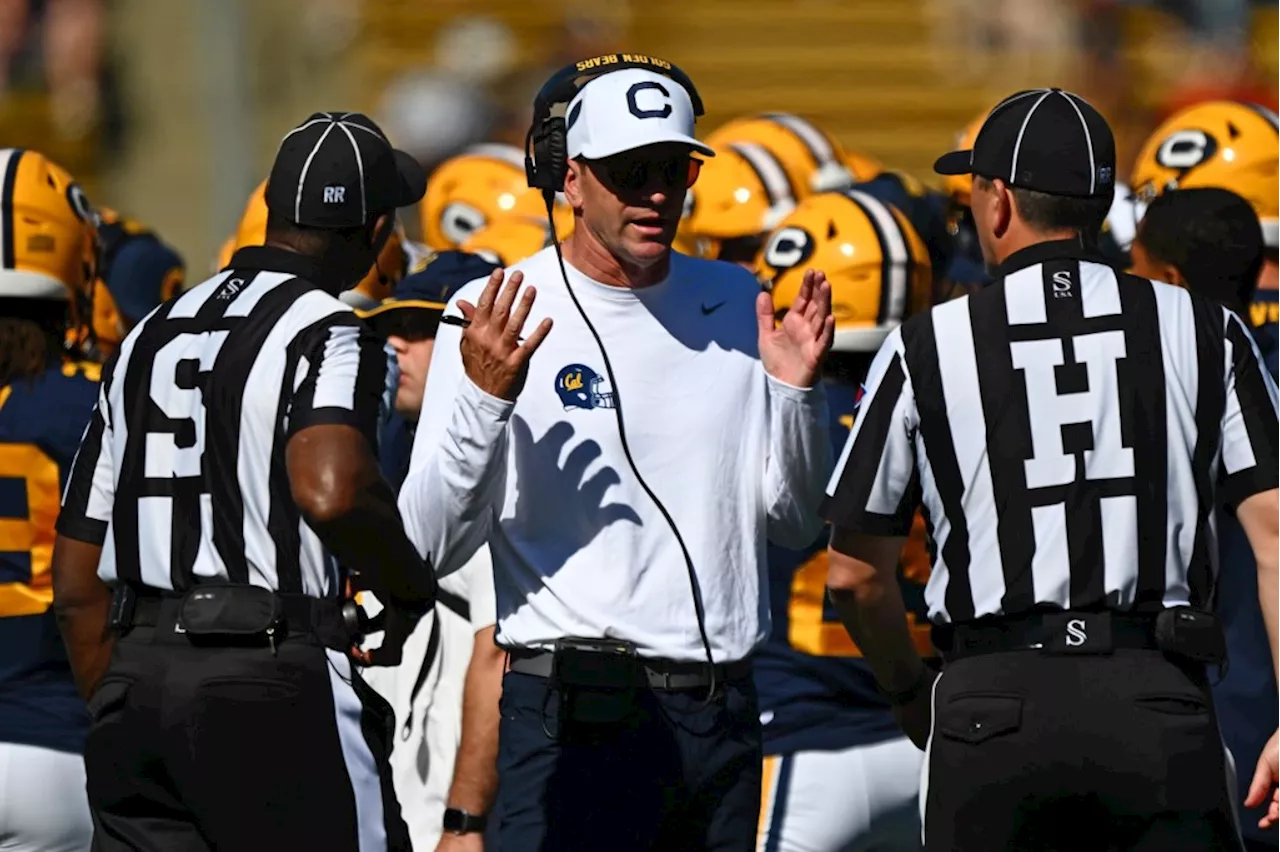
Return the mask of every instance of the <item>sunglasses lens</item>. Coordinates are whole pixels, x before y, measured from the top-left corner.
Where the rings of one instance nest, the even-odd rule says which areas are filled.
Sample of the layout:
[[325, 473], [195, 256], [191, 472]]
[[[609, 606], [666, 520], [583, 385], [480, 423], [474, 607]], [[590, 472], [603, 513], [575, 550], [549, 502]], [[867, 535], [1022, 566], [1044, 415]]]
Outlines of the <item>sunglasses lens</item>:
[[682, 156], [657, 161], [641, 160], [610, 162], [607, 167], [609, 181], [619, 190], [634, 192], [644, 189], [651, 182], [651, 176], [656, 174], [664, 187], [691, 186], [697, 175], [701, 165], [700, 161]]
[[695, 183], [700, 173], [702, 161], [693, 158], [689, 158], [685, 186], [686, 189], [691, 188]]
[[634, 161], [629, 164], [625, 182], [622, 188], [633, 191], [641, 189], [648, 181], [649, 173], [649, 163], [642, 161]]

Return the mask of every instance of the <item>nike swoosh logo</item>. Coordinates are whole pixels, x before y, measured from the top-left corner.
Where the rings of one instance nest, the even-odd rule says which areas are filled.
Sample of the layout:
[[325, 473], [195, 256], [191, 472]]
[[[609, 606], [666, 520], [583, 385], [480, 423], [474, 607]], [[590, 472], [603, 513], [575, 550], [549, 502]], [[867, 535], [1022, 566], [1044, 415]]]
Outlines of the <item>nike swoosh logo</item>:
[[727, 302], [723, 301], [709, 307], [704, 304], [700, 307], [703, 315], [709, 315], [717, 310]]

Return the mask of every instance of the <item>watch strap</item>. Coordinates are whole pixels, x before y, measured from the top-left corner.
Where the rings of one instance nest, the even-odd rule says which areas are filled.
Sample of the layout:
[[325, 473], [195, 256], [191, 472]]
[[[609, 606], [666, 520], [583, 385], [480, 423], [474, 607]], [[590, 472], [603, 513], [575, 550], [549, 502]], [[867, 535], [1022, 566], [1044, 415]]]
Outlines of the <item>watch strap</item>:
[[464, 834], [481, 832], [485, 829], [487, 820], [485, 815], [473, 815], [462, 809], [456, 808], [447, 808], [444, 813], [443, 820], [443, 827], [445, 831], [457, 834]]

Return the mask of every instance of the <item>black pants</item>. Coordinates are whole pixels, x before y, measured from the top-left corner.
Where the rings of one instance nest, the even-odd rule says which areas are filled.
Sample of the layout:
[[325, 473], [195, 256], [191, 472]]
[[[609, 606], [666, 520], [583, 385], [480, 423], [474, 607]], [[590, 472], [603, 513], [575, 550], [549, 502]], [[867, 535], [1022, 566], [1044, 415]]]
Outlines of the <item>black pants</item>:
[[601, 696], [582, 693], [572, 699], [582, 717], [591, 716], [600, 721], [584, 722], [567, 718], [556, 693], [548, 694], [546, 679], [510, 672], [505, 675], [501, 703], [498, 814], [501, 852], [629, 852], [633, 850], [747, 852], [754, 850], [760, 798], [762, 743], [755, 689], [750, 677], [725, 684], [710, 705], [702, 706], [705, 690], [677, 691], [639, 690], [629, 710]]
[[117, 642], [107, 674], [89, 703], [91, 722], [85, 753], [88, 794], [95, 827], [94, 851], [147, 850], [162, 852], [317, 850], [409, 850], [409, 841], [392, 788], [387, 760], [392, 723], [390, 707], [356, 676], [346, 658], [301, 635], [279, 642], [277, 655], [269, 647], [199, 647], [170, 627], [136, 627]]
[[1176, 665], [1158, 651], [1116, 650], [1111, 656], [1045, 655], [1030, 650], [970, 657], [947, 665], [935, 688], [933, 726], [922, 793], [928, 852], [982, 850], [1136, 850], [1166, 852], [1240, 849], [1227, 790], [1226, 760], [1204, 674]]

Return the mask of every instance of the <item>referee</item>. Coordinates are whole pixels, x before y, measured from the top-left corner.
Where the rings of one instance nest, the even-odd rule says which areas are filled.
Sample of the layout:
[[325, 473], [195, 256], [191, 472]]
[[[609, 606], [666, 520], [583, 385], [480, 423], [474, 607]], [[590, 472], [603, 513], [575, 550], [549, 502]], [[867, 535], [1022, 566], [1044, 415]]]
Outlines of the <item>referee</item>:
[[389, 709], [359, 678], [345, 652], [356, 640], [342, 606], [346, 566], [359, 572], [365, 585], [419, 611], [434, 598], [434, 577], [403, 532], [392, 491], [380, 474], [374, 448], [386, 363], [383, 347], [336, 295], [362, 278], [393, 228], [394, 210], [423, 196], [424, 173], [363, 115], [315, 114], [283, 140], [270, 177], [266, 245], [239, 250], [225, 270], [154, 311], [130, 333], [104, 374], [98, 406], [84, 436], [65, 492], [53, 564], [56, 607], [74, 671], [91, 716], [85, 759], [97, 850], [313, 849], [365, 851], [409, 848], [387, 768]]
[[[1082, 99], [1054, 88], [1016, 93], [994, 108], [971, 149], [942, 156], [937, 171], [974, 174], [973, 215], [993, 285], [914, 318], [888, 337], [870, 370], [857, 422], [828, 489], [824, 515], [834, 524], [828, 583], [837, 608], [911, 737], [927, 751], [922, 797], [926, 850], [1057, 849], [1093, 848], [1159, 850], [1239, 849], [1206, 668], [1223, 662], [1223, 637], [1213, 612], [1217, 574], [1215, 507], [1220, 500], [1235, 511], [1255, 551], [1260, 578], [1273, 584], [1277, 566], [1277, 429], [1275, 391], [1240, 320], [1219, 305], [1179, 288], [1120, 273], [1099, 260], [1094, 244], [1114, 192], [1114, 141], [1106, 121]], [[944, 673], [935, 680], [910, 641], [893, 572], [913, 511], [921, 501], [935, 545], [926, 601]], [[1276, 648], [1276, 599], [1262, 600], [1269, 641]]]

